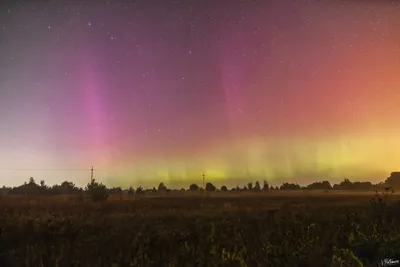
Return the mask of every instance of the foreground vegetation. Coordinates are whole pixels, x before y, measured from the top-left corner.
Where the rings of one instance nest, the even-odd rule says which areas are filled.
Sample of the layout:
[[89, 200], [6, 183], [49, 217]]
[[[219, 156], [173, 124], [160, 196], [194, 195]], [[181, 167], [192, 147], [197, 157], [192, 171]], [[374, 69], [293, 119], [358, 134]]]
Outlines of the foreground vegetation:
[[273, 192], [238, 196], [229, 194], [219, 196], [207, 195], [148, 197], [137, 198], [112, 194], [105, 201], [97, 202], [79, 195], [63, 196], [3, 196], [0, 201], [0, 266], [229, 266], [375, 266], [385, 259], [400, 260], [400, 211], [399, 196], [390, 192], [371, 194], [308, 192], [289, 191], [285, 193]]

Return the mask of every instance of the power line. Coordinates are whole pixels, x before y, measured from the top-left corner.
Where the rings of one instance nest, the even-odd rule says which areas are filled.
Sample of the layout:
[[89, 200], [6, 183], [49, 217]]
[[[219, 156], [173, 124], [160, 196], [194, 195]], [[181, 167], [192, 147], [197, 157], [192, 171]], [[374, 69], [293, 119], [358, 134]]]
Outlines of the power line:
[[[44, 169], [36, 168], [18, 168], [12, 169], [0, 168], [0, 171], [91, 171], [91, 169], [90, 168], [86, 169], [58, 169], [42, 168]], [[98, 169], [94, 168], [93, 170], [95, 171], [110, 172], [117, 172], [120, 170], [116, 170]]]
[[10, 169], [0, 168], [0, 171], [90, 171], [90, 169], [48, 169], [50, 168], [45, 169], [29, 168], [22, 168]]

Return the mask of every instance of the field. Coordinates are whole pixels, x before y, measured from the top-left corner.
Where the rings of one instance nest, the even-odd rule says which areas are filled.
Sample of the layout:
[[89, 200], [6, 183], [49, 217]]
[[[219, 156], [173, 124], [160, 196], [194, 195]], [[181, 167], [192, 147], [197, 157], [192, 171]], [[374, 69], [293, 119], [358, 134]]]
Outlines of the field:
[[106, 202], [97, 205], [80, 196], [35, 197], [5, 196], [0, 198], [0, 266], [213, 266], [378, 266], [383, 259], [400, 260], [400, 195], [367, 193], [282, 191], [278, 192], [235, 194], [231, 193], [197, 194], [187, 192], [161, 196], [149, 196], [136, 199], [126, 195], [111, 196]]

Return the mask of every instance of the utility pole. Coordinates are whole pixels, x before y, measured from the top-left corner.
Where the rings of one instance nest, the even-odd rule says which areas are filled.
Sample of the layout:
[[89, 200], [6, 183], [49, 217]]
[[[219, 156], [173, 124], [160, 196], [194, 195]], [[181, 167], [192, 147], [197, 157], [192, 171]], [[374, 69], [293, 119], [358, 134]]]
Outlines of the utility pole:
[[205, 174], [204, 173], [202, 174], [203, 180], [203, 188], [205, 191]]
[[91, 180], [90, 180], [92, 184], [93, 182], [93, 178], [94, 180], [93, 175], [94, 169], [92, 165], [91, 172]]

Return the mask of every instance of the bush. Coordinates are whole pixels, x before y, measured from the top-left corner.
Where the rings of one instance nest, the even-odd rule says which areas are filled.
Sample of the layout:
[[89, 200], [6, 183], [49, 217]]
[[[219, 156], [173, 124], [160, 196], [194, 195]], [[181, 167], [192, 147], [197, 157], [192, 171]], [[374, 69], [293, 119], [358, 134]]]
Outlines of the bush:
[[85, 190], [89, 195], [93, 202], [99, 202], [107, 200], [108, 196], [108, 191], [106, 187], [106, 186], [101, 183], [96, 182], [94, 178], [87, 186], [85, 189]]

